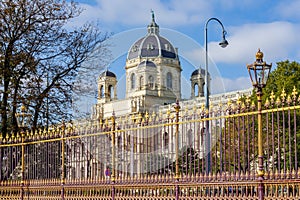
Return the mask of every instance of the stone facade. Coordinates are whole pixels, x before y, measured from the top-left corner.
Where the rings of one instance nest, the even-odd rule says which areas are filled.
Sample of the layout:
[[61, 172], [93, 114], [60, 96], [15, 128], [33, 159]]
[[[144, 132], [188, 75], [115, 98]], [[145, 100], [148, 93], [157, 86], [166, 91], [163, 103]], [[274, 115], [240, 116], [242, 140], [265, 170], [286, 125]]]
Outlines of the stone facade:
[[[98, 99], [91, 116], [93, 122], [102, 123], [109, 120], [114, 112], [115, 118], [127, 118], [128, 123], [123, 125], [119, 122], [119, 130], [128, 130], [124, 132], [118, 132], [116, 136], [118, 149], [115, 151], [119, 161], [115, 162], [117, 170], [131, 174], [138, 173], [145, 173], [141, 161], [146, 158], [141, 157], [156, 151], [166, 155], [170, 160], [174, 160], [175, 139], [173, 130], [167, 130], [165, 126], [158, 130], [157, 129], [149, 130], [153, 135], [145, 137], [145, 133], [135, 129], [131, 129], [135, 123], [134, 121], [130, 124], [131, 117], [150, 115], [160, 115], [162, 119], [167, 119], [170, 112], [173, 108], [175, 101], [179, 100], [181, 108], [186, 111], [203, 110], [205, 101], [204, 95], [205, 77], [205, 70], [200, 68], [191, 73], [191, 99], [187, 100], [181, 100], [181, 73], [182, 69], [178, 54], [178, 50], [165, 38], [159, 34], [159, 27], [156, 23], [152, 14], [152, 20], [148, 27], [148, 31], [145, 37], [138, 39], [129, 49], [125, 66], [126, 74], [126, 84], [125, 99], [117, 99], [117, 76], [112, 72], [107, 70], [100, 75], [98, 81]], [[179, 148], [186, 146], [194, 146], [199, 155], [203, 157], [204, 147], [204, 140], [203, 136], [204, 124], [200, 124], [196, 128], [195, 123], [185, 127], [181, 124], [179, 136]], [[111, 165], [111, 145], [105, 134], [92, 142], [99, 151], [99, 156], [96, 160], [101, 161], [100, 167], [103, 174], [106, 167]], [[210, 95], [210, 104], [212, 108], [221, 104], [225, 104], [230, 100], [235, 101], [243, 96], [249, 96], [253, 89], [243, 90], [220, 94]], [[83, 166], [79, 169], [74, 168], [76, 174], [84, 173]], [[212, 126], [219, 126], [212, 122]], [[83, 140], [82, 143], [90, 143]], [[89, 149], [88, 144], [86, 149]]]

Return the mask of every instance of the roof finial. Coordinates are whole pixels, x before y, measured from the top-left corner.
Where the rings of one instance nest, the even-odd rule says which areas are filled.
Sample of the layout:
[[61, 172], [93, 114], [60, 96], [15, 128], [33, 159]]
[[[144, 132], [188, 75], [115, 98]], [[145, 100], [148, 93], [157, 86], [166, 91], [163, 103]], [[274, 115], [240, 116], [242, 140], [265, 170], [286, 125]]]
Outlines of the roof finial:
[[154, 12], [151, 8], [152, 20], [152, 22], [155, 22], [155, 19]]

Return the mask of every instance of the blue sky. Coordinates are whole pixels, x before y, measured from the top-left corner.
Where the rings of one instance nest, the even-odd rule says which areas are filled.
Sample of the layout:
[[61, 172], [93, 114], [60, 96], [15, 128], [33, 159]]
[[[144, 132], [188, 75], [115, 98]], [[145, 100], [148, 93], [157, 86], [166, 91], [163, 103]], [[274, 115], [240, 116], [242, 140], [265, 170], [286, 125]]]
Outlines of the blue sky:
[[[214, 76], [214, 80], [216, 84], [213, 84], [212, 89], [215, 93], [222, 92], [221, 87], [228, 91], [243, 89], [251, 87], [246, 65], [252, 63], [255, 59], [255, 54], [259, 47], [264, 53], [264, 60], [276, 67], [276, 62], [287, 60], [295, 61], [299, 62], [300, 54], [299, 42], [300, 40], [300, 0], [285, 0], [281, 1], [271, 0], [262, 0], [258, 1], [248, 0], [184, 0], [149, 0], [145, 1], [137, 0], [77, 0], [84, 9], [83, 13], [71, 23], [72, 25], [79, 26], [86, 22], [93, 21], [98, 21], [105, 32], [112, 33], [112, 58], [111, 71], [117, 71], [118, 78], [122, 77], [127, 51], [132, 43], [146, 34], [146, 26], [151, 22], [151, 16], [150, 9], [154, 10], [156, 21], [161, 29], [161, 35], [169, 39], [178, 48], [182, 59], [184, 75], [189, 82], [188, 74], [192, 72], [191, 65], [195, 68], [200, 67], [204, 68], [204, 29], [205, 23], [209, 18], [214, 17], [218, 18], [223, 24], [227, 32], [228, 47], [224, 49], [220, 48], [217, 44], [221, 40], [222, 30], [217, 22], [211, 21], [208, 26], [208, 50], [211, 61], [209, 64], [209, 70]], [[223, 86], [218, 85], [221, 81]]]

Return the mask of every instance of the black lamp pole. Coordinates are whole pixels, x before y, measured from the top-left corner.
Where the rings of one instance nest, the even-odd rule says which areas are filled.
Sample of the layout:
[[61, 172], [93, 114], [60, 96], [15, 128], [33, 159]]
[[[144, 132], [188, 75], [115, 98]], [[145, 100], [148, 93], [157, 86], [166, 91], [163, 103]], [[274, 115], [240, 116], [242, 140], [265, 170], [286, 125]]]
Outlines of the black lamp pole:
[[[224, 48], [229, 44], [225, 37], [225, 36], [227, 33], [225, 30], [223, 25], [219, 19], [215, 18], [211, 18], [207, 20], [205, 27], [205, 106], [207, 114], [206, 117], [209, 118], [209, 97], [210, 93], [209, 88], [209, 80], [208, 75], [209, 77], [208, 70], [208, 47], [207, 36], [208, 30], [207, 32], [208, 23], [213, 20], [218, 22], [221, 25], [222, 29], [222, 38], [223, 40], [218, 44], [223, 48]], [[211, 149], [210, 139], [211, 139], [209, 131], [209, 120], [206, 120], [205, 131], [205, 143], [206, 163], [206, 172], [207, 174], [210, 172], [211, 164], [210, 147]]]

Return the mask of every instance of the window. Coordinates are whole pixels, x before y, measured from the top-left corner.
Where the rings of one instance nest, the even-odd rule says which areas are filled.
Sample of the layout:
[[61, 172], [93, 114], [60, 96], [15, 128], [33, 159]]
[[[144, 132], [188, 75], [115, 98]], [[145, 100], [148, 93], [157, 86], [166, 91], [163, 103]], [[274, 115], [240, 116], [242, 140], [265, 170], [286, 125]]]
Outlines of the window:
[[108, 91], [109, 89], [108, 94], [109, 98], [112, 99], [113, 97], [114, 91], [114, 87], [111, 85], [109, 85]]
[[138, 46], [135, 45], [132, 49], [132, 52], [136, 52], [138, 50]]
[[167, 88], [172, 89], [172, 75], [169, 71], [167, 74]]
[[140, 78], [140, 89], [142, 89], [144, 85], [144, 77], [142, 75]]
[[147, 45], [147, 50], [154, 50], [155, 48], [153, 44], [149, 43]]
[[170, 51], [170, 46], [167, 42], [165, 45], [165, 49], [168, 51]]
[[194, 86], [194, 96], [197, 97], [199, 96], [199, 88], [197, 83], [195, 83]]
[[102, 84], [100, 87], [100, 98], [103, 98], [104, 96], [104, 88]]
[[153, 76], [150, 75], [148, 79], [150, 89], [151, 88], [155, 87], [154, 86], [154, 80]]
[[135, 87], [135, 75], [133, 72], [131, 75], [131, 89], [134, 89]]

